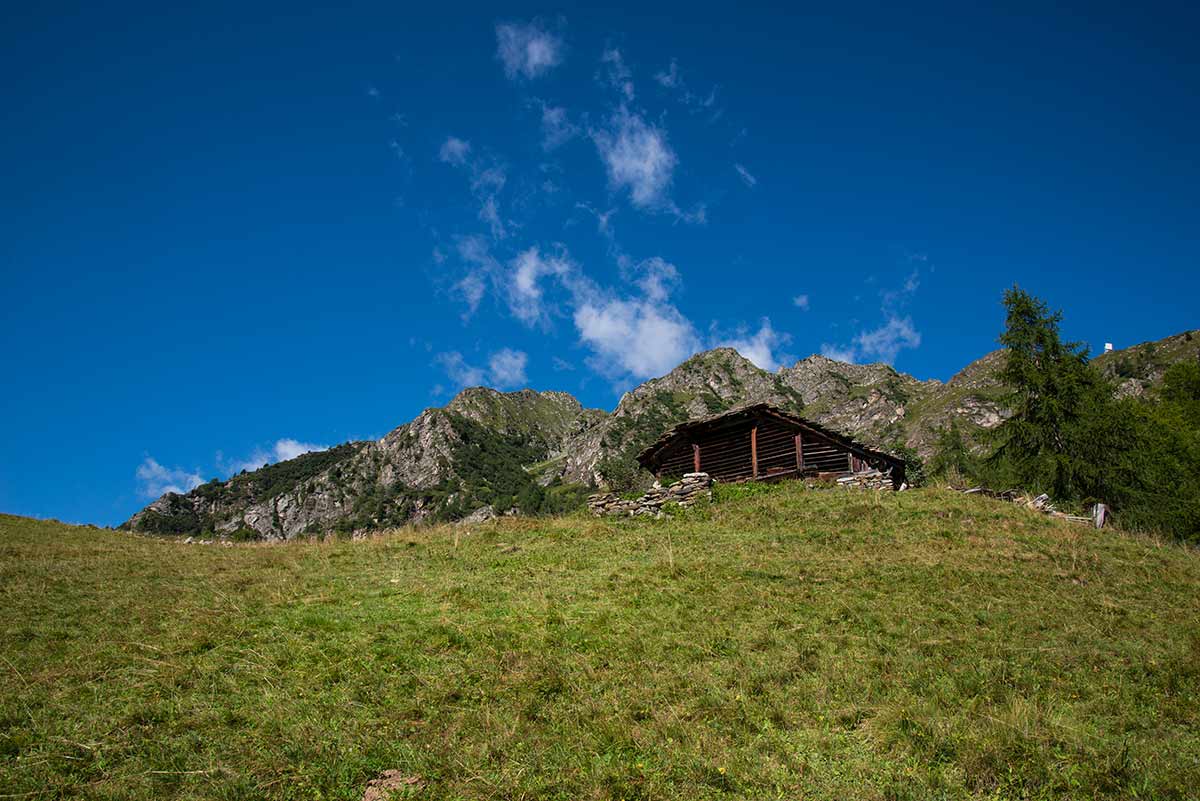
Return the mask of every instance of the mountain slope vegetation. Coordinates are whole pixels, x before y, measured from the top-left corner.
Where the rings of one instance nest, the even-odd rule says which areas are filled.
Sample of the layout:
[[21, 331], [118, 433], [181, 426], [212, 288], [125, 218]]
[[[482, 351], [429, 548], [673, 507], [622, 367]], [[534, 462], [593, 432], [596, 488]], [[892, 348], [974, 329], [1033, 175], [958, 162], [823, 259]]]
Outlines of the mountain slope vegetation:
[[[166, 494], [124, 523], [126, 529], [155, 533], [277, 539], [320, 533], [520, 512], [531, 514], [567, 510], [597, 485], [628, 491], [650, 482], [634, 460], [637, 453], [672, 425], [750, 403], [768, 402], [844, 432], [873, 446], [928, 460], [951, 428], [969, 449], [978, 449], [982, 433], [1000, 425], [1011, 414], [1006, 401], [1012, 391], [998, 377], [1006, 359], [1003, 350], [987, 354], [946, 382], [919, 380], [883, 364], [851, 365], [815, 355], [773, 373], [762, 370], [732, 349], [720, 348], [695, 355], [664, 376], [651, 379], [623, 395], [613, 413], [584, 407], [568, 393], [524, 391], [505, 393], [478, 387], [465, 390], [444, 407], [431, 409], [374, 442], [349, 443], [320, 455], [310, 454], [223, 481], [215, 480], [183, 495]], [[1200, 357], [1200, 331], [1186, 333], [1097, 357], [1096, 366], [1119, 383], [1118, 393], [1132, 398], [1151, 395], [1171, 365]]]
[[667, 519], [504, 518], [477, 525], [405, 527], [359, 543], [336, 539], [220, 547], [0, 516], [0, 786], [9, 797], [159, 799], [357, 799], [368, 781], [390, 769], [411, 780], [399, 798], [511, 798], [1104, 799], [1193, 797], [1200, 758], [1200, 560], [1193, 548], [1051, 520], [1003, 502], [928, 488], [898, 494], [809, 489], [792, 483], [718, 487], [716, 502]]

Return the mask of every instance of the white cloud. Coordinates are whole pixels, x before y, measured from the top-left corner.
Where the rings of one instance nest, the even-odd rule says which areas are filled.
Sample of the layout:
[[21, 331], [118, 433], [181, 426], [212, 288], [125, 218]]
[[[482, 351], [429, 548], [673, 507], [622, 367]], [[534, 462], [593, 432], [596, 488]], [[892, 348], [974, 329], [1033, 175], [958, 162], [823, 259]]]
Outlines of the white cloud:
[[257, 470], [268, 464], [290, 460], [306, 453], [327, 450], [329, 446], [303, 442], [292, 438], [282, 438], [266, 448], [256, 447], [249, 456], [239, 460], [227, 461], [221, 451], [217, 453], [216, 461], [219, 469], [226, 474], [234, 475], [243, 471], [252, 471]]
[[575, 366], [571, 363], [559, 357], [554, 357], [552, 361], [553, 368], [557, 371], [566, 371], [570, 372], [575, 370]]
[[528, 358], [526, 353], [508, 348], [504, 348], [490, 355], [487, 369], [469, 365], [460, 352], [454, 351], [437, 354], [436, 361], [443, 368], [453, 384], [458, 388], [488, 385], [500, 389], [507, 389], [521, 386], [527, 382], [526, 369]]
[[822, 345], [822, 354], [842, 361], [859, 362], [879, 361], [892, 365], [901, 350], [918, 348], [922, 340], [921, 334], [916, 330], [911, 317], [900, 314], [919, 288], [920, 278], [918, 269], [914, 269], [899, 288], [880, 290], [881, 308], [885, 322], [875, 329], [860, 331], [849, 345], [827, 344]]
[[746, 332], [734, 337], [719, 340], [716, 346], [731, 347], [762, 369], [774, 371], [789, 358], [779, 352], [779, 348], [790, 340], [790, 336], [774, 331], [769, 319], [764, 317], [757, 332], [751, 335]]
[[668, 193], [678, 159], [668, 142], [665, 131], [645, 121], [639, 114], [629, 112], [623, 105], [610, 119], [607, 127], [592, 132], [592, 137], [605, 164], [610, 185], [615, 189], [629, 189], [632, 204], [643, 209], [671, 208]]
[[860, 333], [854, 340], [859, 357], [865, 361], [881, 361], [891, 365], [900, 351], [905, 348], [916, 349], [921, 343], [921, 334], [915, 330], [910, 317], [890, 317], [883, 326], [873, 330]]
[[892, 365], [902, 349], [914, 349], [920, 346], [922, 339], [921, 334], [916, 330], [910, 317], [889, 316], [884, 324], [872, 330], [861, 332], [855, 336], [850, 345], [822, 344], [821, 353], [829, 358], [853, 363], [880, 362]]
[[482, 199], [479, 214], [479, 219], [484, 222], [487, 223], [493, 237], [497, 239], [503, 238], [506, 234], [506, 228], [500, 216], [499, 207], [495, 196], [488, 196]]
[[183, 494], [205, 482], [199, 473], [176, 467], [172, 468], [165, 467], [148, 455], [136, 471], [136, 476], [140, 484], [139, 491], [146, 498], [157, 498], [166, 493]]
[[894, 315], [900, 309], [904, 307], [916, 292], [920, 285], [919, 270], [914, 268], [900, 288], [892, 290], [881, 290], [880, 295], [882, 308], [886, 313]]
[[852, 363], [856, 363], [856, 355], [853, 347], [840, 346], [834, 344], [824, 343], [821, 347], [821, 354], [826, 357], [838, 361]]
[[537, 21], [526, 23], [505, 23], [496, 25], [497, 56], [503, 65], [506, 76], [512, 81], [521, 78], [531, 80], [543, 75], [562, 62], [565, 48], [561, 38], [545, 29]]
[[543, 255], [535, 245], [520, 253], [510, 264], [510, 274], [507, 283], [507, 292], [510, 309], [523, 322], [528, 325], [548, 322], [548, 313], [543, 304], [544, 291], [541, 285], [541, 278], [548, 277], [566, 278], [575, 267], [564, 251], [551, 255]]
[[541, 121], [542, 133], [542, 148], [548, 152], [557, 148], [576, 136], [579, 132], [579, 128], [571, 122], [565, 108], [543, 104]]
[[327, 450], [327, 446], [301, 442], [290, 438], [284, 438], [276, 441], [273, 447], [275, 461], [286, 461], [307, 453]]
[[507, 179], [507, 169], [505, 165], [494, 161], [490, 163], [484, 158], [472, 158], [472, 148], [470, 142], [451, 136], [444, 141], [439, 150], [439, 160], [458, 168], [464, 169], [468, 174], [472, 194], [480, 204], [479, 219], [488, 225], [493, 238], [500, 239], [506, 236], [506, 227], [501, 217], [498, 199], [498, 195], [505, 187]]
[[515, 387], [527, 384], [526, 367], [528, 359], [526, 353], [509, 348], [505, 348], [491, 355], [489, 362], [490, 378], [495, 385], [502, 388]]
[[472, 167], [471, 190], [480, 203], [479, 219], [488, 224], [493, 238], [500, 239], [506, 236], [506, 228], [501, 219], [497, 197], [506, 184], [506, 169], [503, 165], [495, 164], [489, 167], [484, 168], [477, 165]]
[[808, 311], [810, 307], [810, 300], [808, 294], [798, 294], [793, 299], [793, 305], [803, 311]]
[[713, 110], [717, 103], [718, 87], [714, 85], [707, 95], [694, 92], [686, 85], [676, 60], [672, 59], [667, 69], [661, 71], [655, 74], [654, 78], [661, 86], [673, 92], [680, 103], [685, 106], [690, 114], [709, 113], [708, 121], [710, 124], [718, 120], [724, 113], [724, 109], [718, 108]]
[[692, 324], [673, 306], [644, 299], [610, 299], [583, 302], [575, 311], [574, 320], [582, 342], [597, 354], [596, 366], [610, 374], [629, 374], [638, 379], [666, 373], [699, 349], [700, 343]]
[[682, 85], [679, 73], [677, 61], [672, 59], [667, 70], [661, 71], [654, 76], [656, 81], [662, 86], [669, 89], [673, 89]]
[[467, 304], [467, 311], [462, 315], [464, 320], [469, 319], [477, 310], [486, 290], [486, 283], [482, 273], [473, 270], [457, 282], [454, 286], [454, 292]]
[[611, 239], [612, 231], [610, 225], [610, 220], [616, 212], [616, 209], [610, 209], [603, 212], [587, 203], [577, 202], [574, 207], [587, 211], [597, 219], [597, 231]]
[[601, 61], [605, 66], [606, 71], [605, 82], [610, 86], [621, 92], [626, 101], [633, 101], [635, 94], [634, 85], [632, 81], [632, 70], [625, 64], [622, 53], [617, 48], [608, 48], [602, 54]]
[[671, 291], [679, 282], [679, 273], [676, 267], [659, 257], [653, 257], [639, 263], [634, 269], [637, 274], [633, 282], [641, 288], [647, 299], [653, 302], [666, 301]]
[[471, 151], [470, 142], [451, 136], [444, 141], [439, 150], [439, 160], [446, 163], [456, 166], [464, 166]]
[[[490, 252], [488, 240], [483, 235], [472, 235], [457, 239], [456, 248], [459, 259], [470, 266], [468, 272], [451, 287], [451, 296], [464, 302], [467, 307], [461, 317], [465, 322], [476, 312], [486, 292], [489, 280], [494, 280], [501, 267]], [[445, 254], [441, 254], [440, 264], [446, 260]]]
[[490, 268], [496, 265], [495, 259], [491, 256], [488, 244], [484, 237], [475, 235], [460, 238], [457, 243], [458, 256], [464, 261], [476, 267], [483, 268]]
[[452, 382], [459, 387], [484, 385], [486, 377], [484, 369], [468, 365], [461, 353], [456, 351], [437, 354], [436, 360], [442, 367]]
[[755, 176], [753, 176], [741, 163], [735, 163], [735, 169], [747, 187], [754, 187], [758, 182]]

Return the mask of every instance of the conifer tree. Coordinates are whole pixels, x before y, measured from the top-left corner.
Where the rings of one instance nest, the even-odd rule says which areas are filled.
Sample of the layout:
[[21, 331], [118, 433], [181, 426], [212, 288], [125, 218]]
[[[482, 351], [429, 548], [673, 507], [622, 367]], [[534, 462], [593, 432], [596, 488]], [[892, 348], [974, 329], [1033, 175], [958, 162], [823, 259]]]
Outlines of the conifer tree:
[[[1063, 342], [1059, 330], [1062, 312], [1051, 312], [1044, 302], [1016, 286], [1005, 292], [1003, 302], [1007, 310], [1005, 330], [999, 342], [1007, 348], [1007, 358], [999, 377], [1012, 391], [1007, 403], [1013, 415], [994, 430], [996, 446], [989, 463], [1022, 486], [1047, 492], [1064, 499], [1088, 494], [1092, 469], [1078, 456], [1083, 450], [1079, 436], [1098, 415], [1103, 415], [1111, 392], [1103, 378], [1088, 365], [1088, 350], [1077, 342]], [[1092, 458], [1100, 458], [1093, 448], [1087, 448]]]

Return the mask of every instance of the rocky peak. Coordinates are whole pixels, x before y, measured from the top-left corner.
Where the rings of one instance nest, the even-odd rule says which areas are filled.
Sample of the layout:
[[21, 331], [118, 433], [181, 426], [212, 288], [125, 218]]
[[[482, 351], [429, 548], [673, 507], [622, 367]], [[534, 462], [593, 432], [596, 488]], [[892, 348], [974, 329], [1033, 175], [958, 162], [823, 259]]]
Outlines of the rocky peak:
[[553, 452], [561, 450], [564, 439], [580, 430], [596, 419], [596, 410], [585, 410], [580, 402], [567, 392], [525, 390], [503, 392], [483, 387], [474, 387], [463, 390], [445, 407], [445, 411], [462, 416], [507, 436], [523, 437], [541, 444]]
[[[882, 364], [855, 365], [815, 354], [770, 374], [731, 348], [718, 348], [694, 355], [665, 375], [651, 379], [626, 393], [612, 414], [586, 408], [565, 392], [499, 391], [483, 387], [464, 389], [443, 408], [430, 408], [376, 442], [350, 443], [203, 486], [183, 495], [166, 495], [132, 517], [126, 528], [163, 533], [243, 533], [249, 528], [266, 538], [284, 538], [351, 525], [386, 525], [441, 517], [464, 517], [490, 505], [509, 510], [520, 496], [535, 503], [541, 493], [579, 492], [582, 485], [617, 484], [644, 480], [634, 457], [643, 447], [675, 424], [752, 403], [772, 403], [884, 449], [903, 444], [928, 457], [941, 427], [958, 420], [967, 436], [999, 424], [1007, 416], [1005, 387], [997, 380], [1005, 352], [996, 350], [965, 367], [948, 382], [922, 381]], [[1185, 333], [1100, 356], [1094, 362], [1128, 392], [1141, 392], [1155, 384], [1172, 363], [1200, 358], [1200, 332]]]

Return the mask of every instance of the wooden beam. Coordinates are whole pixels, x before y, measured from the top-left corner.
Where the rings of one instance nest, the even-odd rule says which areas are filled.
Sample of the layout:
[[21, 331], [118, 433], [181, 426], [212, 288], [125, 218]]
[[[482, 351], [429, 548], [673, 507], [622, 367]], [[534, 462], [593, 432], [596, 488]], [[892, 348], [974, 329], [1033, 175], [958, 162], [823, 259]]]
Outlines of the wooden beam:
[[757, 426], [751, 427], [751, 456], [752, 476], [757, 479], [758, 476], [757, 442]]
[[802, 437], [800, 433], [797, 433], [794, 438], [795, 444], [796, 468], [798, 472], [803, 470], [803, 454]]
[[854, 472], [854, 456], [852, 452], [847, 452], [847, 458], [848, 468], [850, 472]]
[[701, 472], [701, 452], [700, 445], [693, 443], [693, 462], [694, 472], [698, 473]]

